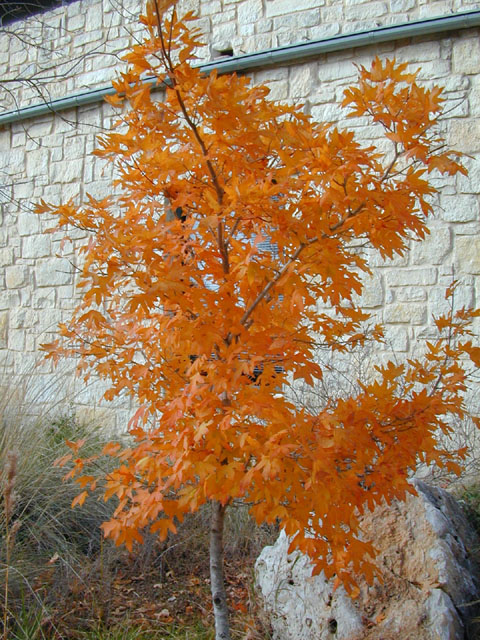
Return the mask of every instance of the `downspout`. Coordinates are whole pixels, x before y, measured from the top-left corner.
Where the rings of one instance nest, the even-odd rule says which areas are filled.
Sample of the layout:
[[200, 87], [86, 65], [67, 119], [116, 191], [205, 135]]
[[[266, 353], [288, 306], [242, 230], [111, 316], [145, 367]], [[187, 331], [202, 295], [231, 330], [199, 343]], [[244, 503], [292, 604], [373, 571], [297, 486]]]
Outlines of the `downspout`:
[[[206, 74], [214, 70], [221, 74], [253, 70], [281, 64], [290, 64], [328, 53], [388, 42], [401, 39], [442, 33], [450, 31], [478, 27], [480, 26], [480, 10], [471, 11], [384, 27], [302, 43], [275, 48], [258, 52], [221, 59], [198, 65], [201, 71]], [[43, 102], [38, 104], [5, 112], [0, 114], [0, 126], [21, 121], [51, 113], [100, 102], [107, 96], [116, 93], [110, 85], [50, 101]], [[145, 82], [153, 83], [154, 79], [146, 77]]]

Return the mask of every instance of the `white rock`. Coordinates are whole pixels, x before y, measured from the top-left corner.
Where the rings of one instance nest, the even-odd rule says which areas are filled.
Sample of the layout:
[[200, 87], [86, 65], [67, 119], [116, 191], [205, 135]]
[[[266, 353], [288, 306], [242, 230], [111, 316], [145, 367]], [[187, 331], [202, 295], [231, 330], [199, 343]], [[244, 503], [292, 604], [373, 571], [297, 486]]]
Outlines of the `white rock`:
[[[342, 587], [334, 591], [332, 581], [326, 581], [323, 575], [312, 577], [310, 561], [298, 552], [288, 555], [288, 540], [283, 531], [274, 545], [263, 550], [256, 563], [257, 587], [271, 622], [274, 640], [392, 640], [460, 640], [479, 637], [480, 627], [472, 619], [479, 613], [464, 605], [478, 599], [479, 587], [471, 554], [478, 541], [455, 500], [446, 491], [431, 487], [420, 481], [416, 481], [418, 496], [409, 496], [406, 502], [380, 506], [362, 519], [365, 535], [378, 550], [377, 563], [383, 574], [384, 583], [369, 586], [360, 578], [361, 595], [355, 600], [350, 599]], [[467, 628], [470, 635], [464, 636]]]

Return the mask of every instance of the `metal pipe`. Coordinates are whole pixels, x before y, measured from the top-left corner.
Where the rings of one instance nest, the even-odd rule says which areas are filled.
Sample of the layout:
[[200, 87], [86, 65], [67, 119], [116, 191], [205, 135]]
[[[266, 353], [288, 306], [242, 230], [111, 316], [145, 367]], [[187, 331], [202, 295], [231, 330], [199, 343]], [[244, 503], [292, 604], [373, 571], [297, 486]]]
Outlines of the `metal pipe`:
[[[377, 28], [371, 30], [336, 36], [315, 41], [290, 45], [224, 59], [220, 59], [198, 65], [201, 71], [207, 74], [215, 69], [220, 74], [239, 72], [283, 64], [290, 64], [327, 53], [409, 38], [442, 33], [449, 31], [476, 27], [480, 27], [480, 9], [472, 11]], [[100, 102], [107, 96], [116, 93], [111, 86], [107, 86], [26, 107], [0, 113], [0, 126], [76, 107]], [[155, 83], [155, 79], [146, 78], [145, 82]]]
[[316, 41], [296, 44], [244, 55], [221, 61], [213, 61], [202, 65], [202, 71], [209, 72], [216, 68], [218, 73], [229, 73], [262, 67], [295, 62], [335, 51], [339, 51], [406, 38], [415, 37], [480, 26], [480, 10], [389, 26], [376, 28], [371, 30], [336, 36]]

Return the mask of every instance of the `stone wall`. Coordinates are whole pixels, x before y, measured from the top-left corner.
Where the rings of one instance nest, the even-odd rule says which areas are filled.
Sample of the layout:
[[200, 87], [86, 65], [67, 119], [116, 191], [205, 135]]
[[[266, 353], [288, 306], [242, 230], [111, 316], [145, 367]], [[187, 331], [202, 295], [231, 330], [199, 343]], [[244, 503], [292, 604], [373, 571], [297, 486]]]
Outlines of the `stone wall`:
[[[417, 341], [433, 334], [432, 316], [444, 307], [444, 292], [454, 276], [461, 282], [456, 301], [460, 306], [480, 303], [480, 206], [480, 29], [462, 29], [457, 31], [325, 54], [305, 62], [255, 71], [253, 81], [268, 83], [273, 98], [299, 102], [316, 119], [347, 124], [339, 107], [344, 88], [355, 79], [355, 64], [368, 64], [376, 54], [401, 59], [420, 69], [420, 81], [445, 86], [446, 113], [442, 126], [449, 144], [469, 154], [465, 161], [471, 175], [437, 180], [441, 193], [436, 200], [436, 217], [430, 222], [431, 235], [403, 258], [385, 263], [371, 258], [375, 272], [363, 295], [363, 305], [388, 325], [390, 346], [402, 355], [412, 352]], [[53, 337], [57, 323], [67, 319], [74, 304], [75, 270], [74, 242], [61, 247], [61, 236], [42, 233], [49, 223], [31, 213], [32, 205], [41, 198], [51, 201], [82, 200], [87, 192], [97, 196], [110, 192], [111, 168], [90, 155], [95, 143], [95, 135], [111, 126], [112, 114], [108, 104], [100, 103], [0, 126], [0, 368], [7, 375], [34, 373], [42, 389], [57, 388], [46, 383], [59, 376], [62, 386], [70, 376], [53, 374], [43, 365], [38, 367], [39, 345]], [[141, 3], [137, 0], [84, 0], [10, 26], [11, 34], [0, 31], [0, 67], [8, 78], [31, 76], [36, 82], [0, 84], [0, 112], [104, 86], [123, 67], [119, 57], [138, 32], [137, 16]], [[234, 55], [306, 41], [480, 8], [480, 3], [467, 0], [391, 0], [387, 1], [331, 0], [182, 0], [181, 8], [197, 10], [207, 44], [197, 53], [204, 62], [232, 49]], [[100, 389], [67, 386], [66, 395], [87, 412], [95, 403]], [[348, 122], [362, 139], [375, 139], [375, 132], [360, 119]], [[104, 410], [103, 419], [112, 424], [125, 422], [127, 407], [122, 411]]]

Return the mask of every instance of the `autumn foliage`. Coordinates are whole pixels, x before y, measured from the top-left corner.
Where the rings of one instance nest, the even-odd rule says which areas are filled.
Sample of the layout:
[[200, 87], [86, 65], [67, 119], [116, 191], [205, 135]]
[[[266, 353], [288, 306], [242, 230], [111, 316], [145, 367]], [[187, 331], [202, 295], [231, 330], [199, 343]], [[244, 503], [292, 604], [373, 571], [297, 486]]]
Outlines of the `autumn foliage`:
[[[139, 408], [129, 426], [131, 447], [108, 444], [103, 453], [117, 460], [117, 468], [105, 477], [105, 498], [119, 501], [114, 518], [103, 525], [105, 534], [132, 549], [146, 527], [164, 537], [187, 514], [209, 501], [245, 501], [257, 522], [278, 522], [291, 538], [291, 547], [307, 552], [318, 571], [337, 576], [350, 589], [355, 571], [373, 577], [372, 547], [359, 537], [358, 519], [364, 509], [414, 491], [407, 478], [419, 461], [455, 467], [456, 456], [437, 447], [436, 430], [449, 432], [448, 415], [464, 415], [463, 397], [469, 365], [480, 365], [480, 349], [472, 344], [468, 322], [479, 313], [461, 309], [437, 320], [439, 340], [427, 344], [424, 358], [377, 367], [371, 381], [355, 396], [333, 400], [315, 415], [293, 404], [287, 390], [299, 380], [312, 387], [324, 372], [313, 356], [317, 347], [347, 353], [367, 340], [364, 324], [368, 317], [356, 302], [369, 267], [359, 244], [368, 246], [386, 258], [406, 252], [410, 238], [423, 239], [435, 189], [429, 179], [433, 172], [453, 174], [465, 171], [435, 132], [442, 101], [440, 88], [423, 89], [403, 64], [375, 59], [370, 69], [359, 67], [359, 84], [346, 90], [343, 105], [352, 116], [365, 116], [384, 131], [379, 146], [361, 144], [351, 132], [313, 121], [301, 108], [268, 100], [268, 89], [238, 75], [203, 75], [192, 63], [199, 38], [190, 13], [179, 19], [168, 1], [157, 11], [151, 3], [143, 19], [148, 35], [125, 56], [129, 68], [113, 83], [117, 93], [109, 102], [120, 110], [118, 125], [100, 139], [98, 155], [115, 164], [118, 176], [111, 196], [99, 201], [90, 196], [85, 206], [40, 204], [39, 211], [57, 215], [59, 228], [72, 226], [88, 231], [91, 238], [81, 250], [80, 301], [69, 324], [60, 326], [61, 339], [45, 347], [48, 357], [76, 356], [80, 373], [94, 372], [108, 383], [107, 399], [130, 393]], [[71, 443], [74, 476], [83, 490], [76, 501], [81, 504], [96, 481], [84, 473], [79, 443]], [[367, 338], [381, 341], [380, 328]], [[146, 76], [155, 78], [154, 85], [143, 82]]]

